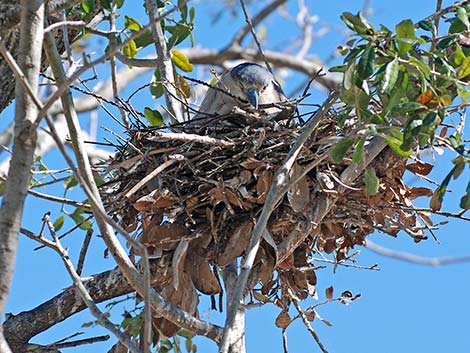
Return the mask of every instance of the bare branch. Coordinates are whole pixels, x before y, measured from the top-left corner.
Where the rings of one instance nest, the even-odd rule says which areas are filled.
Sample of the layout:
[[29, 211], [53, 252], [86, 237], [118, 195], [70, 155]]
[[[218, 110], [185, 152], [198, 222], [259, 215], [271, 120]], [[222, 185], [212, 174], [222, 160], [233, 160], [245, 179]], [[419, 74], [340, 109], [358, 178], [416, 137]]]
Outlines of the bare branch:
[[[37, 113], [38, 109], [33, 98], [38, 89], [41, 60], [41, 52], [43, 37], [43, 26], [45, 10], [44, 1], [40, 0], [35, 1], [21, 0], [21, 19], [22, 27], [20, 33], [20, 40], [18, 69], [23, 73], [23, 78], [17, 80], [15, 88], [16, 100], [15, 124], [14, 129], [15, 134], [13, 152], [4, 192], [2, 205], [0, 211], [0, 233], [2, 237], [0, 244], [0, 297], [0, 314], [2, 313], [9, 293], [16, 255], [18, 237], [25, 199], [31, 172], [31, 168], [36, 141], [36, 130], [31, 131], [32, 124]], [[0, 346], [3, 352], [7, 353], [11, 351], [4, 339], [2, 330], [0, 333]], [[32, 95], [27, 93], [25, 87], [30, 87]], [[4, 58], [8, 57], [3, 50]]]
[[[151, 21], [155, 24], [151, 27], [158, 57], [157, 62], [164, 88], [164, 92], [166, 104], [166, 108], [168, 109], [170, 119], [174, 122], [184, 122], [181, 106], [177, 100], [173, 98], [176, 94], [175, 84], [174, 81], [175, 75], [171, 58], [171, 52], [167, 49], [166, 40], [160, 21], [153, 21], [156, 18], [158, 18], [158, 6], [156, 0], [145, 0]], [[183, 7], [186, 1], [182, 1], [181, 7], [182, 5]]]
[[366, 240], [366, 248], [380, 255], [400, 260], [407, 262], [424, 265], [439, 266], [451, 264], [466, 263], [470, 262], [470, 256], [456, 257], [429, 258], [417, 256], [413, 254], [391, 250], [383, 247], [369, 240]]

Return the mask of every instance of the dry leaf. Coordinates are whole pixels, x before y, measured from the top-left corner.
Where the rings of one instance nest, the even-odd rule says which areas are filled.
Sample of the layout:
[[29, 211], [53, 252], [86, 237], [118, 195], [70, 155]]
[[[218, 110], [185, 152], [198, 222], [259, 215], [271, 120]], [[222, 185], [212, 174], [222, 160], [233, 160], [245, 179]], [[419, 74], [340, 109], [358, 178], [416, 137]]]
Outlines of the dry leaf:
[[272, 301], [269, 298], [262, 294], [257, 291], [253, 291], [253, 296], [259, 301], [263, 303], [268, 303]]
[[289, 315], [286, 311], [281, 311], [281, 312], [278, 316], [275, 321], [276, 326], [283, 329], [286, 329], [292, 321]]
[[334, 291], [332, 286], [331, 286], [327, 288], [326, 287], [325, 294], [327, 299], [331, 300], [333, 297], [333, 291]]
[[432, 196], [433, 192], [432, 189], [425, 187], [414, 187], [407, 191], [408, 196], [411, 200], [415, 199], [419, 197], [425, 196], [427, 197]]
[[228, 236], [228, 241], [225, 245], [222, 253], [218, 256], [217, 260], [217, 264], [221, 266], [226, 266], [243, 253], [246, 249], [249, 244], [253, 225], [251, 221], [246, 221], [235, 228]]
[[418, 160], [414, 163], [408, 164], [405, 168], [409, 171], [415, 174], [423, 175], [427, 175], [430, 173], [434, 166], [430, 163], [424, 162]]
[[305, 176], [289, 189], [287, 195], [289, 203], [292, 208], [296, 212], [304, 212], [309, 204], [310, 202], [310, 191], [308, 186], [307, 177]]

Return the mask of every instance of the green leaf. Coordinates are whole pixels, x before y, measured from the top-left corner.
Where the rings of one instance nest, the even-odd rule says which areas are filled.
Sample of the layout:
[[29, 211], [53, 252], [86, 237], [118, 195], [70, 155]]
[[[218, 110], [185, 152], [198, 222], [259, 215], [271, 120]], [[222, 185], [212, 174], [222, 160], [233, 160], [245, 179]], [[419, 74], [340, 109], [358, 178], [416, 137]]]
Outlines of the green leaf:
[[436, 49], [441, 50], [447, 49], [448, 48], [453, 45], [456, 41], [456, 39], [451, 37], [447, 38], [445, 38], [439, 41], [436, 46]]
[[186, 339], [185, 342], [185, 347], [187, 352], [190, 353], [191, 353], [193, 344], [191, 339]]
[[189, 23], [192, 24], [194, 20], [195, 16], [195, 8], [193, 7], [191, 7], [189, 11], [189, 19], [190, 17]]
[[422, 29], [430, 32], [434, 35], [436, 34], [436, 28], [433, 21], [425, 20], [423, 20], [418, 22], [418, 26]]
[[359, 15], [353, 15], [352, 13], [348, 12], [344, 12], [340, 17], [347, 26], [352, 30], [358, 33], [359, 34], [367, 34], [368, 30], [372, 30], [372, 26], [366, 21], [360, 13], [357, 14]]
[[172, 34], [168, 41], [168, 48], [170, 49], [177, 45], [187, 38], [191, 33], [191, 29], [188, 25], [180, 23], [178, 23], [174, 26], [166, 26], [164, 29]]
[[401, 157], [410, 157], [413, 152], [411, 149], [405, 150], [402, 149], [403, 141], [403, 132], [402, 134], [399, 130], [392, 128], [388, 131], [391, 134], [380, 134], [385, 140], [390, 148]]
[[124, 0], [115, 0], [116, 5], [118, 9], [122, 7], [124, 3]]
[[465, 168], [466, 164], [463, 158], [463, 156], [459, 156], [452, 161], [453, 162], [455, 166], [453, 174], [453, 179], [455, 180], [461, 175]]
[[395, 85], [396, 89], [392, 90], [391, 96], [388, 101], [385, 105], [383, 111], [384, 115], [387, 113], [398, 104], [405, 95], [408, 85], [409, 77], [408, 73], [404, 70], [399, 70], [399, 76], [398, 74], [397, 84]]
[[356, 70], [356, 67], [354, 63], [351, 63], [347, 68], [343, 76], [343, 88], [346, 90], [350, 90], [353, 88], [354, 84], [354, 74]]
[[455, 132], [455, 134], [450, 136], [449, 139], [449, 141], [451, 145], [458, 153], [463, 154], [465, 150], [465, 145], [463, 141], [459, 132]]
[[188, 12], [187, 2], [183, 0], [178, 0], [178, 1], [177, 5], [181, 14], [182, 21], [186, 23], [187, 22], [187, 18]]
[[60, 215], [54, 222], [53, 225], [54, 229], [56, 232], [60, 230], [62, 227], [64, 223], [65, 218], [64, 215]]
[[411, 49], [416, 38], [415, 33], [415, 29], [412, 21], [408, 19], [409, 20], [404, 20], [399, 23], [396, 27], [396, 33], [397, 39], [398, 51], [401, 56], [405, 56], [406, 53]]
[[130, 31], [137, 32], [141, 30], [142, 28], [142, 26], [139, 21], [126, 15], [124, 21], [125, 28], [129, 29]]
[[73, 213], [69, 215], [71, 217], [77, 226], [78, 224], [80, 229], [85, 230], [91, 229], [91, 224], [90, 220], [86, 220], [86, 218], [81, 214], [86, 211], [84, 208], [77, 208]]
[[148, 107], [145, 107], [144, 112], [145, 117], [149, 123], [151, 127], [160, 127], [164, 124], [162, 115], [161, 114], [158, 110], [153, 110]]
[[74, 176], [71, 176], [66, 179], [65, 178], [64, 185], [65, 189], [67, 190], [71, 189], [77, 185], [78, 185], [78, 181], [76, 180]]
[[339, 65], [330, 67], [328, 70], [330, 72], [339, 72], [344, 73], [349, 66], [345, 64], [343, 65]]
[[361, 162], [363, 157], [364, 151], [365, 137], [362, 137], [357, 144], [352, 158], [353, 162], [357, 164]]
[[93, 0], [83, 0], [81, 4], [81, 8], [86, 14], [90, 14], [94, 12], [95, 6], [95, 1]]
[[461, 21], [466, 28], [467, 31], [470, 30], [470, 24], [467, 13], [464, 7], [459, 7], [457, 10], [456, 15], [457, 13], [457, 18]]
[[194, 333], [191, 332], [185, 329], [180, 329], [177, 334], [179, 336], [183, 337], [187, 339], [190, 339], [194, 337], [195, 336]]
[[189, 60], [184, 54], [177, 50], [173, 50], [171, 51], [172, 55], [172, 60], [175, 65], [176, 66], [185, 72], [190, 72], [193, 70], [193, 66], [190, 62]]
[[370, 195], [375, 195], [378, 193], [379, 187], [379, 180], [373, 168], [367, 168], [364, 173], [364, 180], [366, 187], [366, 189]]
[[137, 47], [138, 48], [142, 48], [147, 46], [153, 43], [153, 37], [152, 33], [150, 29], [146, 29], [138, 38], [135, 39], [135, 43]]
[[108, 11], [111, 11], [111, 4], [110, 0], [100, 0], [100, 5], [105, 9]]
[[343, 158], [355, 141], [353, 138], [349, 139], [344, 139], [344, 138], [338, 142], [333, 148], [331, 152], [332, 160], [336, 163], [340, 163], [343, 159]]
[[459, 71], [458, 74], [458, 78], [461, 79], [467, 77], [469, 74], [470, 76], [470, 57], [466, 57], [463, 61]]
[[466, 191], [466, 195], [462, 197], [460, 203], [460, 207], [463, 209], [470, 209], [470, 181], [467, 185]]
[[388, 63], [386, 66], [384, 78], [382, 86], [382, 92], [389, 94], [393, 88], [394, 88], [398, 78], [399, 68], [398, 58], [396, 56], [395, 59]]
[[364, 52], [359, 61], [357, 67], [357, 71], [358, 79], [363, 80], [365, 80], [371, 76], [374, 71], [375, 65], [375, 50], [376, 49], [371, 46], [367, 46], [364, 51]]
[[137, 48], [136, 44], [134, 40], [130, 40], [123, 48], [123, 54], [128, 57], [130, 58], [134, 58], [137, 53]]

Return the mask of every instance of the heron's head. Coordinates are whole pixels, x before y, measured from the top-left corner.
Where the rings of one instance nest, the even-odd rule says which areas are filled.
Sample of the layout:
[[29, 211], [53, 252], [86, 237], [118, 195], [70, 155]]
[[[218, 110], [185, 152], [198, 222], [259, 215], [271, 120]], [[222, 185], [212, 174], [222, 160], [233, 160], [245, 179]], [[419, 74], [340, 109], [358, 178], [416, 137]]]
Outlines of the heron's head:
[[235, 94], [239, 89], [242, 94], [241, 96], [247, 100], [251, 105], [257, 109], [260, 98], [269, 86], [270, 85], [276, 85], [276, 90], [280, 88], [269, 71], [262, 66], [255, 63], [245, 62], [234, 67], [230, 70], [230, 74], [234, 82], [237, 87], [232, 87]]

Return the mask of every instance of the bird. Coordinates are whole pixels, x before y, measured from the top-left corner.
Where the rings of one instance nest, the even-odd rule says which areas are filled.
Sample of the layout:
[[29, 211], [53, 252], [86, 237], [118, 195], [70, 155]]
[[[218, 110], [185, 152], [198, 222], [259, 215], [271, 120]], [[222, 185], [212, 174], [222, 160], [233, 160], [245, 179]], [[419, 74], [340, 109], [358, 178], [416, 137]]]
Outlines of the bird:
[[249, 107], [269, 115], [282, 111], [278, 108], [274, 107], [259, 109], [259, 105], [288, 101], [281, 87], [272, 74], [265, 67], [253, 62], [245, 62], [235, 66], [223, 74], [217, 82], [213, 86], [209, 88], [201, 104], [197, 114], [194, 115], [193, 120], [212, 116], [229, 114], [233, 110], [235, 106], [245, 109]]

